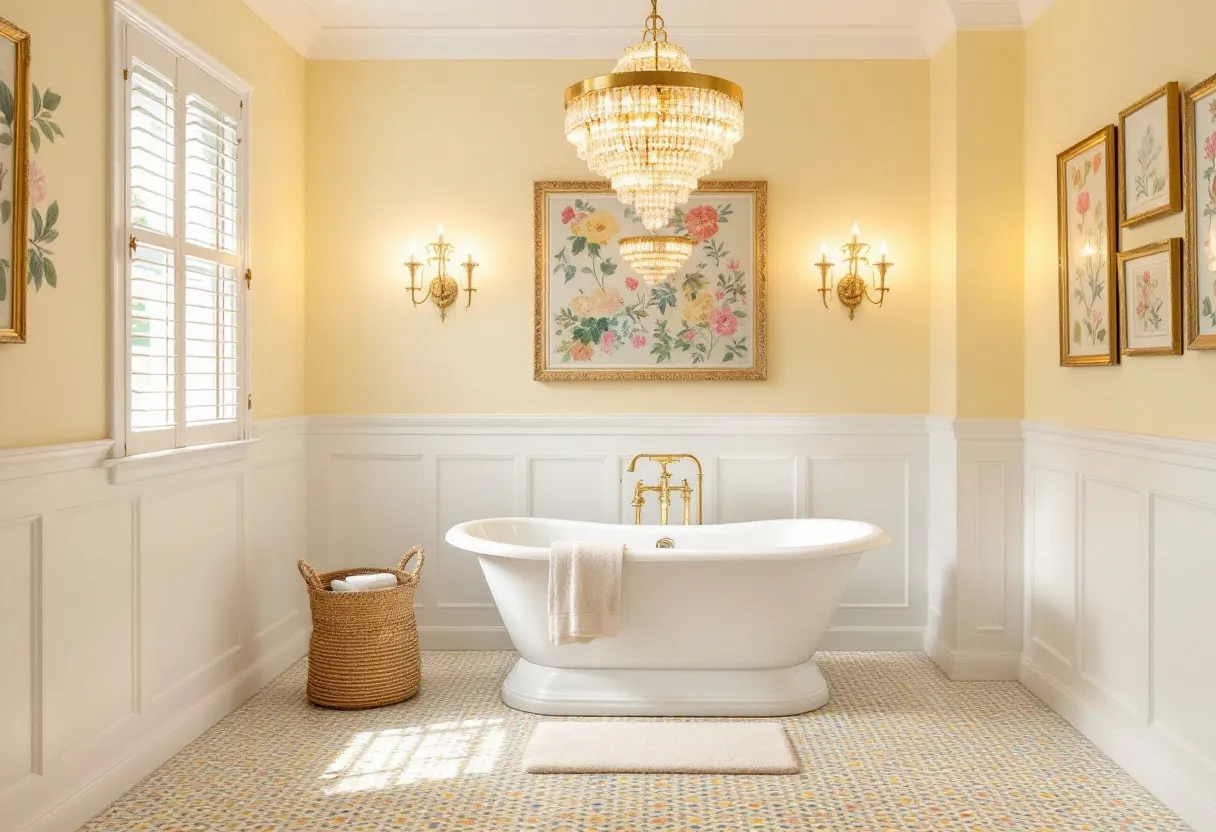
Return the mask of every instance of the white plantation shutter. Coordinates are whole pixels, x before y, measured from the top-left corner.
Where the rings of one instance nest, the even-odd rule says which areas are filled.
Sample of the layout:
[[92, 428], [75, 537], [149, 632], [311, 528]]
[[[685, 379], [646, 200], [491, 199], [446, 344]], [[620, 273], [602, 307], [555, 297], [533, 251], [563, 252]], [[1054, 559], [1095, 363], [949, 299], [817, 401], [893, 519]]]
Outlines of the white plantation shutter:
[[126, 30], [127, 105], [128, 287], [128, 454], [241, 439], [245, 404], [245, 241], [244, 170], [240, 157], [244, 109], [241, 96], [183, 56], [128, 23]]

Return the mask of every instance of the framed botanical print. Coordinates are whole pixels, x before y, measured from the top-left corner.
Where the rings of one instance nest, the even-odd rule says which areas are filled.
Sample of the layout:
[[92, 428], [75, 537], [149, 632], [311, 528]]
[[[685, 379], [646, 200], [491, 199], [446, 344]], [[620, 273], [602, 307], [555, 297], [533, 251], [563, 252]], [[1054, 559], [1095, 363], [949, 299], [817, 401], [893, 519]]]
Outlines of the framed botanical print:
[[1120, 113], [1119, 128], [1119, 185], [1121, 226], [1128, 227], [1168, 214], [1176, 213], [1182, 209], [1180, 120], [1180, 89], [1178, 83], [1172, 81], [1145, 96]]
[[1115, 128], [1108, 125], [1057, 156], [1060, 334], [1060, 362], [1062, 366], [1112, 365], [1118, 362], [1117, 332], [1115, 325], [1117, 306], [1115, 279], [1116, 251], [1116, 221]]
[[1186, 253], [1184, 271], [1188, 347], [1192, 349], [1216, 349], [1216, 101], [1216, 74], [1186, 91], [1183, 104], [1184, 139], [1183, 148], [1183, 165]]
[[0, 17], [0, 343], [24, 343], [26, 338], [26, 304], [28, 187], [29, 121], [29, 77], [30, 35]]
[[766, 379], [766, 252], [767, 182], [705, 181], [674, 214], [668, 227], [656, 233], [685, 235], [693, 240], [693, 256], [674, 275], [653, 286], [631, 271], [620, 255], [619, 239], [645, 234], [640, 217], [618, 200], [608, 183], [600, 181], [550, 181], [534, 183], [535, 281], [534, 379], [543, 381], [574, 380]]
[[1120, 330], [1123, 355], [1178, 355], [1182, 353], [1182, 303], [1181, 299], [1182, 239], [1174, 238], [1158, 243], [1151, 244], [1118, 254], [1119, 282]]

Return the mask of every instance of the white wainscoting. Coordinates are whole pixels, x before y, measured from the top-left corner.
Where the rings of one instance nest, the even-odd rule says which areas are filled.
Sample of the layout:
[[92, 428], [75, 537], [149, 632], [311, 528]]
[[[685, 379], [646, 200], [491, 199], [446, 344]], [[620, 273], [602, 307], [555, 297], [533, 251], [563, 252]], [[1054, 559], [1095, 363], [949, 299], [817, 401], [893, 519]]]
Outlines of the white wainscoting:
[[299, 419], [261, 423], [246, 458], [116, 485], [103, 465], [112, 444], [101, 442], [0, 453], [0, 571], [6, 584], [0, 611], [0, 817], [1, 829], [73, 830], [302, 655], [308, 631], [307, 600], [294, 562], [304, 554], [306, 422]]
[[1018, 678], [1022, 636], [1022, 524], [1023, 474], [1021, 422], [1012, 420], [945, 420], [932, 418], [928, 424], [930, 450], [930, 495], [928, 609], [925, 649], [952, 679], [1014, 679]]
[[1021, 679], [1029, 688], [1078, 727], [1197, 829], [1216, 829], [1216, 445], [1110, 434], [1028, 423], [1025, 427], [1025, 629]]
[[[869, 520], [889, 531], [892, 543], [863, 557], [825, 644], [829, 649], [921, 649], [926, 611], [928, 442], [923, 417], [705, 417], [586, 416], [402, 417], [311, 417], [309, 433], [309, 556], [320, 569], [391, 564], [413, 544], [423, 544], [428, 554], [417, 602], [421, 641], [428, 648], [508, 648], [510, 644], [475, 557], [442, 541], [448, 527], [466, 520], [496, 516], [543, 516], [606, 522], [633, 522], [632, 489], [638, 477], [653, 483], [658, 468], [644, 460], [633, 475], [625, 471], [634, 453], [694, 453], [704, 464], [704, 518], [707, 523], [773, 518], [825, 516]], [[672, 469], [676, 479], [696, 481], [693, 463], [683, 462]], [[645, 522], [658, 522], [653, 498], [644, 513]], [[672, 522], [680, 522], [680, 501], [675, 500]]]

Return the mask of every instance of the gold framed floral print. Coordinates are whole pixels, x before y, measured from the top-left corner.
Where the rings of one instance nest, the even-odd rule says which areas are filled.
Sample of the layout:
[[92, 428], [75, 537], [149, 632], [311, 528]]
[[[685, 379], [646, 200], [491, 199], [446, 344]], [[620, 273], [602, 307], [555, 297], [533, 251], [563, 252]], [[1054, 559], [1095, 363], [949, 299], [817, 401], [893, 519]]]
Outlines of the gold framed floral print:
[[1171, 81], [1145, 96], [1121, 112], [1119, 119], [1119, 189], [1121, 226], [1128, 227], [1182, 210], [1180, 118], [1180, 88], [1177, 82]]
[[1182, 351], [1182, 307], [1181, 296], [1182, 240], [1177, 237], [1162, 242], [1147, 245], [1118, 254], [1119, 272], [1120, 340], [1124, 356], [1149, 355], [1180, 355]]
[[27, 246], [29, 130], [29, 77], [30, 35], [0, 17], [0, 149], [0, 343], [24, 343], [26, 339]]
[[695, 242], [689, 262], [667, 280], [652, 286], [631, 272], [619, 255], [619, 238], [645, 233], [632, 207], [621, 204], [606, 181], [544, 181], [534, 183], [535, 288], [534, 373], [535, 380], [760, 380], [766, 378], [766, 259], [767, 183], [763, 181], [706, 181], [674, 215], [665, 233], [685, 234]]
[[1114, 321], [1118, 311], [1115, 285], [1116, 245], [1116, 219], [1115, 128], [1111, 124], [1057, 155], [1060, 334], [1060, 362], [1062, 366], [1090, 366], [1111, 365], [1118, 362], [1118, 339]]
[[1183, 168], [1186, 254], [1184, 268], [1188, 346], [1192, 349], [1203, 350], [1216, 349], [1216, 74], [1186, 90], [1183, 109]]

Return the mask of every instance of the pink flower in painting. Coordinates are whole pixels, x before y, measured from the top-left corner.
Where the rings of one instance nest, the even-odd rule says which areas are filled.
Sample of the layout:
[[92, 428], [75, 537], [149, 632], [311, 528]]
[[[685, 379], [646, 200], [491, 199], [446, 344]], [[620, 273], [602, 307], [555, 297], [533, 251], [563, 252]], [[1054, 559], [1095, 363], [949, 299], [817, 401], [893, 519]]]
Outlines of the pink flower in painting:
[[735, 334], [739, 327], [738, 319], [729, 308], [723, 307], [714, 311], [711, 317], [710, 324], [715, 334], [719, 336], [729, 336]]
[[716, 300], [720, 301], [724, 298], [724, 293], [721, 289], [714, 292], [714, 296]]
[[633, 348], [638, 349], [643, 348], [647, 342], [646, 336], [640, 333], [634, 335], [631, 340], [631, 344]]
[[1076, 211], [1084, 217], [1088, 212], [1090, 208], [1090, 196], [1088, 191], [1083, 191], [1077, 196]]
[[693, 208], [684, 215], [684, 222], [685, 230], [695, 243], [700, 243], [710, 239], [718, 233], [719, 227], [719, 215], [717, 209], [708, 205], [701, 205]]
[[1102, 157], [1101, 153], [1097, 153], [1094, 157], [1092, 163], [1092, 173], [1097, 174], [1101, 166], [1102, 162]]
[[637, 289], [639, 284], [635, 277], [629, 276], [631, 277], [626, 277], [625, 282], [626, 287], [631, 291]]
[[589, 344], [585, 344], [581, 342], [575, 342], [572, 347], [570, 354], [574, 361], [590, 361], [593, 355], [593, 349]]
[[599, 343], [601, 351], [605, 354], [611, 354], [615, 349], [617, 345], [616, 336], [613, 332], [607, 331], [602, 334]]
[[735, 259], [730, 259], [727, 264], [727, 269], [730, 271], [739, 271], [741, 265], [739, 260]]
[[1091, 321], [1095, 331], [1102, 325], [1103, 317], [1101, 310], [1095, 307], [1091, 312]]
[[561, 219], [563, 224], [568, 224], [575, 218], [575, 212], [572, 206], [567, 206], [562, 210]]
[[686, 341], [693, 341], [695, 338], [695, 332], [690, 329], [682, 333], [681, 338]]
[[41, 205], [47, 200], [47, 184], [44, 172], [36, 160], [31, 160], [29, 166], [28, 186], [29, 190], [29, 198], [32, 205]]
[[1204, 149], [1205, 157], [1209, 160], [1216, 160], [1216, 132], [1214, 132], [1206, 138], [1204, 142]]

